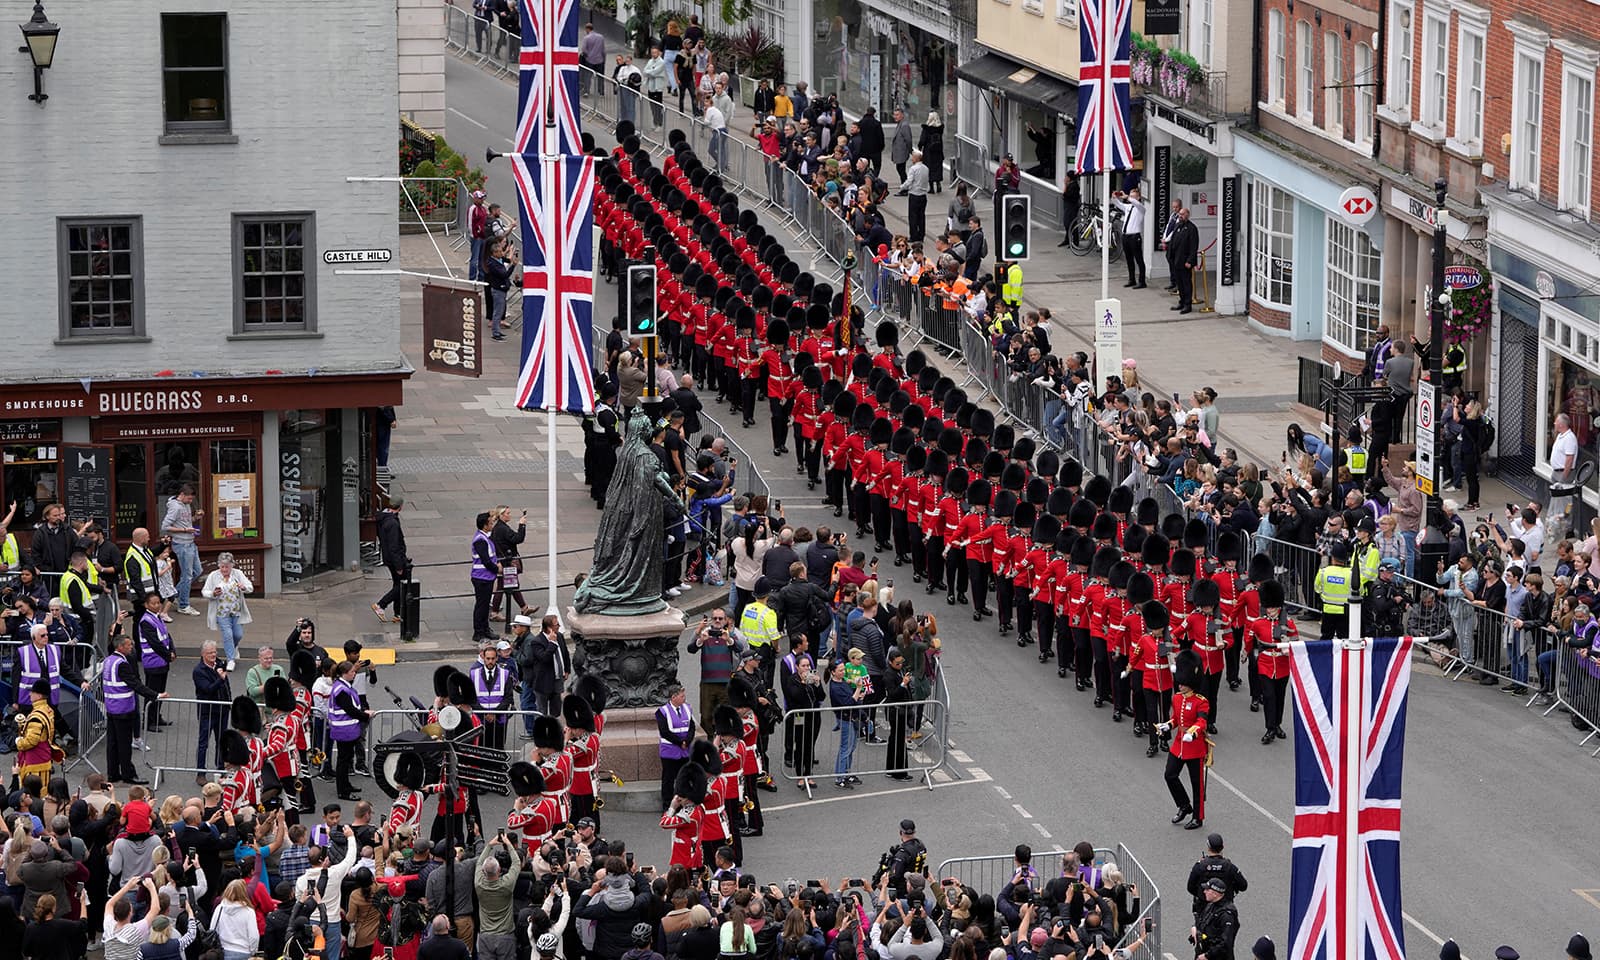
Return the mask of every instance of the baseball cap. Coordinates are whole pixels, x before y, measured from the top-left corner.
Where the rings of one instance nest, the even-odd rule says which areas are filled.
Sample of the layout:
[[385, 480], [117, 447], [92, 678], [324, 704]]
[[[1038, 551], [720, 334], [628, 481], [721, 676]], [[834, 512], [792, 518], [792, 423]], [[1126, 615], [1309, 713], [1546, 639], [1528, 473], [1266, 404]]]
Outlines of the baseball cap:
[[1204, 889], [1210, 890], [1221, 893], [1227, 893], [1227, 886], [1225, 882], [1219, 878], [1214, 877], [1207, 880], [1204, 884]]
[[913, 820], [908, 818], [900, 820], [899, 829], [901, 833], [912, 834], [916, 832], [916, 826]]
[[496, 643], [495, 647], [498, 653], [503, 653], [512, 649], [511, 644], [507, 641], [502, 639]]
[[482, 199], [486, 197], [486, 193], [482, 190], [476, 190], [471, 192], [471, 197], [474, 199]]
[[578, 820], [575, 825], [578, 828], [588, 828], [592, 829], [597, 827], [596, 823], [591, 817], [583, 817]]
[[1400, 561], [1396, 558], [1389, 557], [1380, 561], [1380, 568], [1392, 571], [1397, 570], [1401, 567]]
[[1036, 950], [1042, 948], [1048, 938], [1047, 932], [1042, 928], [1036, 928], [1030, 936], [1030, 944]]

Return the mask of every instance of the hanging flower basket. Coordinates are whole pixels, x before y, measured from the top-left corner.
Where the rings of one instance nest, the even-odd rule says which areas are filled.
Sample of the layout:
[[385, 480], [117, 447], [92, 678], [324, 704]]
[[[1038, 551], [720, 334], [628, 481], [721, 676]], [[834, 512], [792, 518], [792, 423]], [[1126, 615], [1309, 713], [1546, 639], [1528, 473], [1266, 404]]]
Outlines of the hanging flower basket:
[[1447, 268], [1446, 278], [1451, 290], [1451, 306], [1444, 322], [1446, 341], [1456, 344], [1466, 343], [1490, 327], [1492, 317], [1494, 284], [1487, 268], [1474, 264], [1460, 264]]
[[1207, 73], [1193, 57], [1180, 50], [1164, 50], [1138, 33], [1134, 33], [1130, 70], [1132, 83], [1157, 91], [1164, 98], [1180, 103], [1186, 103], [1202, 91], [1207, 81]]

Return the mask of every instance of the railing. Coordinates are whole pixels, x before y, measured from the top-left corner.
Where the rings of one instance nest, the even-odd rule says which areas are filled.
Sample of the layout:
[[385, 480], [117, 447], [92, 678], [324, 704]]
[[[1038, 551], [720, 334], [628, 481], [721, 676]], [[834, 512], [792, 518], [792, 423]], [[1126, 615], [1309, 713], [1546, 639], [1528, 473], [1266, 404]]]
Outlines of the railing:
[[[783, 777], [800, 784], [810, 798], [818, 788], [812, 781], [882, 775], [919, 779], [931, 790], [932, 772], [945, 764], [948, 722], [948, 706], [933, 698], [908, 702], [802, 708], [785, 711], [782, 724], [786, 758], [794, 761], [784, 767]], [[923, 735], [924, 728], [935, 730], [936, 736]], [[880, 761], [875, 750], [884, 746], [884, 755]]]
[[446, 47], [470, 59], [481, 68], [503, 76], [515, 74], [519, 70], [520, 38], [505, 31], [493, 22], [476, 18], [469, 7], [445, 4], [446, 22]]
[[1146, 97], [1178, 109], [1213, 118], [1222, 118], [1229, 115], [1227, 104], [1227, 71], [1213, 71], [1205, 74], [1205, 80], [1189, 87], [1187, 96], [1182, 99], [1176, 99], [1168, 96], [1157, 87], [1146, 87], [1143, 91]]
[[[1122, 872], [1126, 889], [1124, 893], [1130, 906], [1137, 897], [1138, 913], [1121, 927], [1119, 946], [1126, 947], [1140, 939], [1147, 921], [1151, 929], [1137, 949], [1129, 955], [1137, 960], [1160, 960], [1163, 931], [1161, 921], [1161, 899], [1159, 887], [1126, 845], [1119, 842], [1115, 849], [1096, 847], [1093, 867], [1102, 870], [1113, 866]], [[938, 885], [948, 878], [970, 887], [980, 895], [997, 896], [1004, 885], [1015, 882], [1017, 869], [1012, 853], [990, 856], [953, 858], [941, 862], [931, 882]], [[1029, 865], [1036, 871], [1041, 884], [1055, 877], [1065, 876], [1066, 850], [1034, 851]]]

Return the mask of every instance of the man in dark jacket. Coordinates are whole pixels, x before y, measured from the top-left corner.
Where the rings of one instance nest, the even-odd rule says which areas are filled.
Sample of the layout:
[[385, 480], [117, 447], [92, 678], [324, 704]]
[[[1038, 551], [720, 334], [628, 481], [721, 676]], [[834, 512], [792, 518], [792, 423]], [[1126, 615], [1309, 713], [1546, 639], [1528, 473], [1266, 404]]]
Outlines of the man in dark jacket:
[[988, 253], [987, 241], [979, 218], [975, 213], [969, 220], [967, 225], [970, 231], [965, 242], [966, 250], [966, 257], [963, 274], [969, 283], [976, 281], [979, 272]]
[[52, 503], [45, 506], [43, 513], [43, 520], [34, 527], [30, 548], [32, 560], [52, 592], [57, 588], [60, 575], [67, 569], [70, 556], [77, 545], [77, 536], [67, 522], [65, 509], [60, 503]]
[[1169, 308], [1183, 314], [1191, 313], [1193, 294], [1193, 269], [1198, 260], [1199, 242], [1198, 230], [1190, 219], [1190, 211], [1186, 208], [1179, 210], [1179, 222], [1175, 228], [1168, 248], [1179, 296], [1179, 304]]
[[1192, 866], [1186, 887], [1187, 891], [1193, 898], [1193, 910], [1197, 919], [1203, 911], [1206, 901], [1201, 887], [1212, 878], [1220, 879], [1225, 885], [1224, 899], [1231, 901], [1236, 894], [1244, 892], [1248, 889], [1248, 882], [1236, 865], [1223, 854], [1224, 846], [1222, 836], [1218, 833], [1210, 833], [1207, 838], [1206, 854]]
[[833, 566], [839, 561], [839, 547], [833, 541], [833, 533], [828, 526], [820, 526], [815, 532], [815, 538], [806, 550], [803, 558], [807, 569], [807, 578], [825, 591], [831, 583]]
[[389, 497], [387, 507], [379, 511], [376, 522], [376, 534], [379, 542], [381, 558], [391, 577], [391, 589], [372, 605], [373, 610], [380, 620], [387, 622], [390, 618], [384, 612], [391, 604], [395, 605], [396, 613], [395, 619], [399, 619], [399, 604], [402, 600], [403, 582], [409, 579], [412, 566], [400, 520], [400, 513], [404, 504], [404, 498], [399, 496]]
[[620, 960], [633, 946], [632, 932], [635, 925], [646, 921], [650, 900], [650, 892], [634, 892], [626, 863], [621, 857], [608, 857], [604, 865], [605, 877], [596, 880], [579, 898], [574, 913], [577, 918], [595, 921], [594, 945], [589, 954], [598, 960]]
[[519, 654], [519, 663], [524, 665], [523, 682], [532, 686], [535, 694], [537, 708], [541, 713], [560, 717], [563, 683], [571, 668], [571, 659], [567, 643], [559, 628], [559, 619], [554, 614], [543, 617], [540, 633], [526, 641], [527, 651], [525, 660]]
[[1237, 911], [1231, 899], [1226, 898], [1227, 884], [1219, 877], [1211, 877], [1202, 886], [1202, 893], [1206, 903], [1189, 935], [1198, 956], [1210, 960], [1234, 960], [1234, 942], [1239, 926]]
[[820, 639], [820, 628], [830, 620], [827, 595], [822, 588], [810, 581], [806, 565], [797, 561], [790, 565], [788, 572], [789, 580], [776, 594], [772, 604], [778, 618], [779, 627], [790, 637], [805, 636], [814, 644]]
[[692, 437], [699, 435], [703, 426], [700, 416], [703, 406], [695, 391], [695, 382], [692, 374], [686, 374], [679, 378], [679, 386], [670, 394], [675, 409], [683, 413], [685, 435]]
[[885, 146], [885, 138], [881, 122], [876, 115], [875, 107], [868, 106], [858, 122], [861, 140], [861, 151], [858, 155], [868, 159], [873, 175], [878, 175]]

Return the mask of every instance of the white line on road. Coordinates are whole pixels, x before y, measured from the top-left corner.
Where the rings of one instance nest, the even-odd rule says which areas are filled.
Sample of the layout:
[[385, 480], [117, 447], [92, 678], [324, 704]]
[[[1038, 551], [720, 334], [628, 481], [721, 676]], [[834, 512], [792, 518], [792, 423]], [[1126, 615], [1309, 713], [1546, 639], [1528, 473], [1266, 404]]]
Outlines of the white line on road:
[[1003, 799], [1008, 800], [1012, 799], [1012, 795], [1004, 788], [997, 784], [993, 787]]
[[950, 754], [951, 758], [961, 763], [969, 763], [973, 762], [971, 756], [962, 751], [951, 749]]
[[1026, 820], [1030, 820], [1033, 819], [1031, 814], [1019, 804], [1013, 802], [1012, 808], [1017, 812], [1019, 816]]
[[984, 781], [992, 780], [993, 778], [985, 771], [981, 768], [973, 766], [966, 768], [969, 775], [976, 777]]
[[1030, 824], [1036, 829], [1044, 839], [1052, 839], [1052, 836], [1042, 825], [1035, 821]]
[[453, 107], [446, 107], [449, 112], [474, 125], [481, 129], [488, 129], [486, 125]]
[[[775, 812], [792, 809], [809, 807], [821, 804], [865, 798], [873, 798], [910, 792], [926, 792], [928, 787], [919, 785], [915, 786], [888, 789], [874, 792], [837, 795], [770, 806], [764, 804], [762, 809], [767, 812]], [[932, 790], [982, 783], [993, 782], [985, 772], [974, 779], [933, 784]]]

